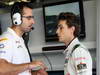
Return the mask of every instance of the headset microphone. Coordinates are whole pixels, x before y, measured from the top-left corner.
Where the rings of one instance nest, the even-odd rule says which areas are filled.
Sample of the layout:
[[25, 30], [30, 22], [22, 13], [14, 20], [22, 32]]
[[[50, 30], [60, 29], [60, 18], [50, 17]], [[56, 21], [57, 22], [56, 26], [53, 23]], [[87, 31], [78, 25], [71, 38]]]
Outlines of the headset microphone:
[[31, 30], [34, 30], [36, 28], [32, 27]]

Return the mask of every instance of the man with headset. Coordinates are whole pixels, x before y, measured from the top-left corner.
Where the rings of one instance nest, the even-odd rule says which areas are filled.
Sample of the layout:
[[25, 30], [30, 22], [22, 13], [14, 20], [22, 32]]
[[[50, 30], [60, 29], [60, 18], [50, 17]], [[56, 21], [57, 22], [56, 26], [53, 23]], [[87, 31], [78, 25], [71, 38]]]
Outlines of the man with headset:
[[86, 47], [82, 45], [79, 41], [77, 37], [78, 37], [79, 31], [79, 25], [80, 25], [79, 21], [79, 17], [78, 17], [74, 14], [70, 12], [64, 12], [66, 13], [61, 13], [58, 17], [58, 28], [56, 32], [58, 36], [60, 42], [61, 42], [65, 43], [66, 47], [65, 52], [64, 50], [65, 58], [64, 71], [64, 75], [92, 75], [92, 59], [90, 54]]
[[[15, 75], [13, 74], [20, 75], [31, 75], [31, 70], [35, 70], [36, 67], [37, 71], [33, 72], [34, 75], [47, 75], [46, 71], [45, 70], [46, 68], [44, 64], [42, 63], [44, 62], [36, 61], [30, 62], [30, 59], [28, 51], [26, 47], [25, 46], [24, 41], [22, 37], [22, 35], [26, 32], [27, 32], [31, 31], [32, 27], [32, 24], [36, 23], [34, 22], [34, 18], [32, 14], [32, 5], [30, 3], [22, 2], [16, 2], [12, 7], [11, 11], [11, 15], [12, 25], [13, 26], [9, 27], [8, 28], [0, 37], [0, 64], [3, 66], [0, 66], [1, 67], [0, 70], [1, 71], [0, 75], [7, 74], [7, 75], [10, 74]], [[6, 65], [6, 69], [5, 67]]]

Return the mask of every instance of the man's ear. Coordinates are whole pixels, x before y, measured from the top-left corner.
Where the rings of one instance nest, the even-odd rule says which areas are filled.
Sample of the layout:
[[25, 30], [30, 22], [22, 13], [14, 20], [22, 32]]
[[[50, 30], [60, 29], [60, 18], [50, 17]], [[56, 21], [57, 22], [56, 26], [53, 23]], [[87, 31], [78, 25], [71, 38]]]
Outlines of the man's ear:
[[71, 28], [73, 34], [75, 30], [75, 27], [73, 26]]

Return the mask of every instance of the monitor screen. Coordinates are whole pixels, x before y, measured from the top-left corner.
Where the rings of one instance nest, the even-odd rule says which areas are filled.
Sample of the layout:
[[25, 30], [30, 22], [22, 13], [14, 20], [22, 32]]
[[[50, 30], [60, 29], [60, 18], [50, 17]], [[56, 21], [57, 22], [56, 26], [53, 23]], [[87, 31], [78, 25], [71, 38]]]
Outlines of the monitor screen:
[[43, 10], [44, 24], [45, 34], [45, 38], [46, 42], [57, 41], [58, 39], [56, 34], [57, 22], [57, 16], [62, 12], [71, 12], [78, 16], [80, 19], [80, 24], [81, 22], [80, 27], [80, 33], [78, 38], [80, 39], [84, 39], [86, 36], [85, 29], [84, 14], [83, 9], [83, 5], [82, 0], [73, 0], [75, 1], [71, 0], [70, 1], [66, 1], [54, 3], [47, 4], [43, 5]]

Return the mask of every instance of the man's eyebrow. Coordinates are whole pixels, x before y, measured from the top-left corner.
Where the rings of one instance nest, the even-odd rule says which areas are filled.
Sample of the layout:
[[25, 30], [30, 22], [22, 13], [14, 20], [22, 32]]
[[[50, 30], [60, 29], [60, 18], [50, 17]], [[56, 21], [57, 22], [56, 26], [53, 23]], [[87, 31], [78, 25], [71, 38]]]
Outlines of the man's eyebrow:
[[59, 24], [58, 23], [58, 27], [61, 27], [63, 25]]
[[61, 24], [58, 24], [58, 26], [61, 26]]

